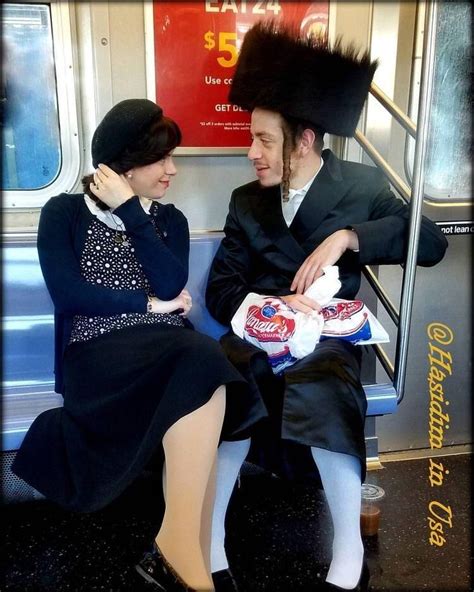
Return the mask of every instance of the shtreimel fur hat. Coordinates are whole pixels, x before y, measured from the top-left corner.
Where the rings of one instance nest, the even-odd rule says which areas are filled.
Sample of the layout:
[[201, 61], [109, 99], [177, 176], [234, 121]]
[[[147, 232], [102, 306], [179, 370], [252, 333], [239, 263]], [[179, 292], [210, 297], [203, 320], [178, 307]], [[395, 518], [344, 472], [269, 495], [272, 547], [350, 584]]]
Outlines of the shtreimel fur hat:
[[250, 111], [257, 107], [279, 112], [283, 115], [309, 122], [329, 133], [341, 136], [353, 136], [377, 66], [377, 61], [371, 62], [367, 51], [358, 57], [358, 51], [352, 46], [342, 49], [340, 38], [332, 47], [328, 47], [326, 37], [301, 37], [298, 32], [287, 27], [278, 26], [274, 21], [256, 23], [246, 34], [241, 49], [229, 97], [230, 102]]

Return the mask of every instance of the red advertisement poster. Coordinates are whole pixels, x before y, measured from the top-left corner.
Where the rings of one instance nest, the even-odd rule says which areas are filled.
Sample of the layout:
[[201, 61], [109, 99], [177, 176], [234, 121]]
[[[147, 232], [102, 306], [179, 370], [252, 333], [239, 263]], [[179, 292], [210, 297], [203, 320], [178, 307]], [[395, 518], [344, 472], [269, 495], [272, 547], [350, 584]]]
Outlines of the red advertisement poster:
[[209, 0], [181, 1], [168, 1], [154, 0], [153, 5], [153, 15], [156, 87], [156, 99], [166, 113], [177, 121], [183, 132], [182, 148], [244, 148], [250, 145], [250, 115], [228, 101], [228, 94], [243, 37], [251, 26], [261, 20], [271, 19], [296, 24], [305, 34], [326, 31], [328, 23], [329, 2], [291, 1]]

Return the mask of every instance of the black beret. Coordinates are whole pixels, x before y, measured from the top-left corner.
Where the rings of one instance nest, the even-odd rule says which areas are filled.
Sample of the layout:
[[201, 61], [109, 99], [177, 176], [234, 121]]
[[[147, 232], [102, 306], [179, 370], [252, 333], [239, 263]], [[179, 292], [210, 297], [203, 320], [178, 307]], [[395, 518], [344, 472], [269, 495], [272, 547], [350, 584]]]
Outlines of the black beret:
[[140, 133], [150, 125], [154, 119], [162, 118], [163, 110], [155, 103], [146, 99], [126, 99], [115, 105], [104, 117], [93, 135], [91, 148], [92, 160], [95, 169], [99, 163], [107, 164], [117, 159], [126, 148], [139, 138]]

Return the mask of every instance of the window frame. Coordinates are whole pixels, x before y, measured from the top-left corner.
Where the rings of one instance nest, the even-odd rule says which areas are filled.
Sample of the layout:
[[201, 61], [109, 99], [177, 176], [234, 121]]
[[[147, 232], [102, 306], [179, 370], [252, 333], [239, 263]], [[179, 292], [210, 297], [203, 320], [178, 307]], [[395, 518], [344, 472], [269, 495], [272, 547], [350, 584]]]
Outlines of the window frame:
[[79, 129], [78, 108], [78, 102], [76, 90], [76, 84], [77, 61], [74, 52], [71, 11], [72, 7], [68, 1], [52, 0], [48, 2], [17, 2], [10, 0], [11, 4], [40, 5], [48, 6], [50, 10], [54, 66], [59, 122], [60, 152], [60, 167], [58, 175], [46, 186], [36, 189], [9, 189], [3, 191], [3, 201], [2, 208], [16, 211], [42, 207], [51, 196], [64, 192], [71, 192], [77, 183], [81, 171], [82, 157]]
[[[409, 93], [409, 106], [408, 113], [411, 119], [416, 122], [418, 115], [418, 107], [421, 78], [421, 68], [423, 45], [424, 26], [426, 6], [425, 2], [419, 2], [417, 9], [417, 16], [415, 36], [415, 43], [414, 54], [412, 62], [412, 75]], [[431, 186], [428, 186], [425, 181], [425, 192], [423, 201], [430, 206], [445, 208], [469, 206], [473, 204], [472, 193], [469, 195], [463, 195], [455, 197], [443, 191]], [[415, 140], [408, 134], [406, 134], [404, 164], [405, 174], [411, 186], [413, 177], [413, 169], [415, 149]]]

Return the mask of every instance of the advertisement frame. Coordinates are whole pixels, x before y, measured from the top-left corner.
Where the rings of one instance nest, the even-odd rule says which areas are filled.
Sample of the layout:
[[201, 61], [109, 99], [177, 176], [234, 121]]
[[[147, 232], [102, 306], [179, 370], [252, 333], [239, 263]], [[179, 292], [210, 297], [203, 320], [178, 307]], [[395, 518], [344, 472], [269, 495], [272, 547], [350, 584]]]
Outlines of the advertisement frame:
[[[145, 50], [146, 86], [146, 94], [148, 99], [156, 102], [156, 74], [155, 51], [154, 26], [154, 13], [153, 0], [145, 0], [144, 5]], [[180, 146], [175, 149], [174, 155], [181, 156], [231, 156], [246, 155], [248, 152], [248, 147], [194, 147]]]
[[[149, 100], [157, 101], [157, 72], [159, 68], [158, 60], [155, 59], [155, 4], [154, 0], [145, 0], [144, 5], [145, 54], [146, 82], [146, 95]], [[241, 146], [236, 145], [232, 146], [223, 145], [219, 146], [181, 146], [175, 149], [174, 154], [182, 156], [228, 156], [247, 155], [250, 145], [249, 141], [249, 145]], [[327, 19], [326, 24], [329, 33], [330, 13], [330, 2], [327, 0]], [[255, 23], [259, 19], [255, 17]], [[284, 4], [284, 0], [280, 1]], [[179, 119], [176, 120], [180, 123]]]

